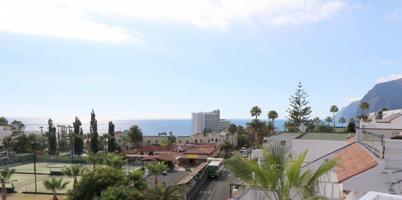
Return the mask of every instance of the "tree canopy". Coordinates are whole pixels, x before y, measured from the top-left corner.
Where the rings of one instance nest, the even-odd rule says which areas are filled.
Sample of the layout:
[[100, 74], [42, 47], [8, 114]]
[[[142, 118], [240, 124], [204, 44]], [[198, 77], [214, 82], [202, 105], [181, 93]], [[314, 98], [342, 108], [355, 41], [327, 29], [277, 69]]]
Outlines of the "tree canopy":
[[300, 131], [300, 126], [303, 125], [308, 126], [310, 122], [310, 115], [312, 112], [311, 108], [309, 105], [310, 102], [306, 99], [309, 97], [308, 93], [304, 90], [301, 82], [299, 82], [296, 91], [293, 95], [290, 96], [289, 101], [290, 101], [288, 110], [286, 111], [288, 112], [287, 121], [285, 124], [286, 128], [290, 131]]
[[138, 125], [134, 125], [129, 128], [129, 130], [128, 137], [134, 148], [136, 148], [140, 147], [143, 141], [143, 134], [141, 130]]

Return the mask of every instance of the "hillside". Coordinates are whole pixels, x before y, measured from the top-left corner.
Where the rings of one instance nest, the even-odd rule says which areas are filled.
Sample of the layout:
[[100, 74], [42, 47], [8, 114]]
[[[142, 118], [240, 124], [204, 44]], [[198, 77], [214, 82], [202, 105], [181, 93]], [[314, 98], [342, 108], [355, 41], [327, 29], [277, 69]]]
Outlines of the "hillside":
[[359, 116], [362, 112], [359, 107], [360, 102], [365, 102], [369, 103], [369, 108], [368, 112], [377, 112], [382, 109], [385, 108], [392, 110], [393, 109], [402, 109], [402, 79], [381, 83], [376, 84], [372, 89], [368, 91], [361, 101], [356, 101], [341, 109], [338, 116], [343, 115], [347, 119], [352, 117]]

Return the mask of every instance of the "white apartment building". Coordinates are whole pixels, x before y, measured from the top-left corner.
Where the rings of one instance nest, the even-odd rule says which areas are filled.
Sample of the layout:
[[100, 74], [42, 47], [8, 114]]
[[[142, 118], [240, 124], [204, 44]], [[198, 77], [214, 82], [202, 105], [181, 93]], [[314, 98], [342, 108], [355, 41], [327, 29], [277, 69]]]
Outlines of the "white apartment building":
[[381, 118], [377, 113], [374, 112], [369, 114], [368, 119], [367, 121], [362, 121], [360, 124], [360, 128], [367, 129], [367, 128], [372, 129], [402, 129], [402, 109], [399, 109], [395, 110], [383, 111]]
[[213, 110], [215, 111], [208, 112], [204, 112], [192, 113], [192, 130], [193, 134], [200, 133], [208, 133], [219, 132], [225, 129], [229, 126], [230, 122], [226, 120], [222, 119], [220, 119], [220, 110]]

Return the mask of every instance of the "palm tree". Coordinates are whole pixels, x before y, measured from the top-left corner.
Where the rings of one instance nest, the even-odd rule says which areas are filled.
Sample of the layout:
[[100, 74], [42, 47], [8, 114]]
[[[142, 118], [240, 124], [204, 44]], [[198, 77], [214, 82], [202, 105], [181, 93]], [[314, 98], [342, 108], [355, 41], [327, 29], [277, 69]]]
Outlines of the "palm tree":
[[250, 160], [239, 155], [236, 155], [226, 161], [226, 165], [234, 174], [251, 187], [259, 188], [263, 190], [268, 199], [284, 200], [295, 199], [314, 199], [318, 196], [316, 189], [318, 185], [318, 181], [321, 176], [327, 173], [335, 167], [337, 163], [335, 160], [329, 160], [320, 165], [316, 170], [306, 169], [302, 169], [307, 153], [308, 152], [301, 153], [299, 156], [292, 160], [287, 154], [284, 147], [279, 144], [272, 144], [269, 148], [264, 150], [264, 161], [260, 164], [254, 160]]
[[223, 151], [225, 153], [225, 157], [228, 157], [230, 150], [232, 150], [234, 148], [232, 144], [227, 140], [225, 140], [224, 143], [223, 143], [219, 146], [221, 151]]
[[106, 155], [105, 160], [105, 164], [116, 169], [120, 169], [126, 164], [126, 160], [121, 156], [117, 154], [111, 153], [110, 153]]
[[74, 181], [73, 184], [74, 188], [75, 186], [76, 185], [78, 176], [84, 175], [83, 174], [86, 170], [87, 169], [82, 168], [78, 165], [72, 165], [68, 167], [64, 167], [63, 169], [63, 173], [67, 176], [72, 177]]
[[255, 106], [251, 108], [250, 113], [252, 117], [255, 117], [255, 119], [259, 119], [258, 118], [261, 114], [262, 113], [261, 109], [257, 106]]
[[237, 126], [234, 124], [230, 124], [228, 128], [228, 133], [226, 135], [226, 140], [229, 140], [229, 133], [232, 137], [232, 144], [234, 143], [233, 140], [233, 136], [237, 131]]
[[329, 115], [325, 120], [325, 123], [326, 121], [329, 127], [331, 122], [332, 122], [332, 119]]
[[369, 104], [366, 102], [361, 102], [359, 106], [360, 108], [363, 112], [363, 114], [361, 116], [364, 121], [367, 117], [366, 112], [366, 110], [370, 109], [369, 108]]
[[95, 154], [92, 153], [88, 154], [86, 158], [85, 157], [86, 162], [92, 165], [95, 170], [96, 165], [99, 164], [103, 163], [103, 155], [99, 153]]
[[330, 108], [330, 112], [333, 113], [333, 121], [332, 119], [333, 123], [333, 127], [335, 128], [335, 126], [336, 120], [335, 122], [336, 118], [335, 120], [335, 115], [339, 110], [339, 109], [336, 105], [332, 105]]
[[128, 136], [134, 148], [136, 148], [140, 147], [143, 141], [143, 134], [141, 130], [138, 125], [134, 125], [130, 127], [129, 131]]
[[139, 169], [131, 171], [128, 174], [128, 179], [130, 184], [129, 186], [134, 188], [138, 190], [143, 190], [147, 188], [147, 183], [144, 178], [144, 171]]
[[342, 118], [339, 118], [339, 122], [343, 128], [343, 124], [346, 123], [346, 119], [344, 117], [340, 117]]
[[43, 184], [47, 190], [50, 190], [53, 194], [53, 200], [58, 200], [58, 199], [57, 195], [58, 191], [65, 189], [69, 182], [68, 181], [64, 182], [62, 178], [60, 179], [53, 177], [50, 178], [52, 179], [45, 180], [44, 179]]
[[164, 172], [168, 168], [164, 163], [160, 162], [151, 162], [153, 163], [149, 163], [146, 167], [150, 172], [151, 175], [154, 175], [155, 179], [155, 188], [158, 184], [158, 175]]
[[275, 119], [278, 118], [278, 113], [274, 110], [272, 110], [268, 112], [268, 117], [272, 122], [272, 124], [275, 131]]
[[145, 198], [147, 200], [184, 200], [184, 197], [182, 188], [178, 186], [171, 186], [159, 185], [155, 187], [146, 191]]
[[260, 121], [261, 120], [255, 119], [251, 121], [251, 123], [246, 124], [248, 125], [247, 129], [250, 134], [254, 137], [254, 145], [255, 147], [261, 144], [261, 140], [263, 136], [263, 132], [265, 128], [265, 123]]
[[0, 175], [0, 179], [2, 186], [2, 200], [6, 200], [7, 196], [7, 193], [5, 183], [10, 180], [11, 176], [15, 173], [15, 169], [10, 169], [7, 167], [2, 169], [1, 168]]

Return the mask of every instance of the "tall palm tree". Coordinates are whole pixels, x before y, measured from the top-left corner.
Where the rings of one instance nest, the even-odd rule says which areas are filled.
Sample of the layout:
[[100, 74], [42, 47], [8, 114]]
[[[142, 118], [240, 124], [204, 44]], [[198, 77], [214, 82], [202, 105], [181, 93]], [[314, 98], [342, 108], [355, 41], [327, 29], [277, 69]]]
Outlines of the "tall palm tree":
[[158, 175], [164, 172], [168, 168], [164, 163], [160, 162], [151, 162], [153, 163], [149, 163], [146, 167], [150, 172], [151, 175], [154, 175], [155, 179], [155, 188], [158, 184]]
[[337, 163], [335, 160], [329, 160], [320, 165], [316, 170], [306, 169], [302, 169], [307, 153], [305, 152], [300, 154], [299, 156], [292, 160], [286, 153], [285, 148], [279, 144], [275, 144], [264, 150], [264, 161], [260, 164], [254, 160], [250, 160], [239, 155], [236, 155], [226, 161], [226, 165], [234, 174], [251, 187], [260, 188], [264, 193], [268, 199], [284, 200], [295, 199], [314, 199], [319, 196], [316, 190], [318, 185], [318, 181], [321, 176], [327, 173], [335, 167]]
[[335, 120], [335, 115], [339, 110], [339, 109], [336, 105], [332, 105], [330, 108], [330, 112], [333, 113], [333, 121], [332, 119], [333, 123], [333, 127], [335, 128], [335, 126], [336, 120], [335, 122], [336, 118]]
[[259, 119], [257, 118], [261, 115], [262, 111], [258, 106], [255, 106], [251, 108], [250, 113], [252, 117], [255, 117], [255, 119]]
[[58, 200], [57, 193], [61, 190], [65, 189], [69, 182], [68, 181], [64, 182], [62, 178], [59, 179], [54, 177], [51, 177], [51, 179], [45, 180], [44, 179], [43, 184], [47, 190], [50, 190], [53, 194], [53, 200]]
[[155, 187], [146, 191], [145, 198], [147, 200], [184, 200], [184, 197], [182, 188], [178, 186], [171, 186], [159, 185]]
[[136, 125], [134, 125], [129, 128], [128, 138], [130, 139], [130, 140], [134, 148], [136, 148], [140, 147], [143, 141], [143, 133], [141, 129]]
[[330, 116], [327, 116], [326, 120], [325, 118], [325, 123], [326, 121], [329, 127], [331, 122], [332, 122], [332, 118]]
[[228, 128], [228, 133], [226, 135], [226, 140], [229, 141], [229, 134], [233, 137], [231, 137], [232, 139], [232, 144], [234, 143], [233, 138], [234, 138], [233, 136], [237, 131], [237, 126], [234, 124], [230, 124]]
[[229, 156], [230, 149], [231, 150], [234, 148], [232, 144], [227, 140], [225, 140], [224, 143], [223, 143], [219, 146], [220, 150], [224, 152], [225, 154], [225, 158]]
[[343, 124], [346, 123], [346, 119], [344, 117], [340, 117], [339, 120], [339, 122], [343, 128]]
[[363, 112], [362, 116], [361, 116], [363, 119], [364, 121], [367, 117], [366, 110], [370, 109], [369, 108], [369, 104], [366, 102], [361, 102], [359, 106], [360, 108]]
[[100, 153], [95, 154], [91, 153], [89, 154], [88, 154], [86, 158], [85, 157], [86, 162], [92, 165], [95, 170], [96, 165], [99, 164], [103, 163], [103, 155]]
[[272, 110], [268, 112], [268, 118], [273, 121], [278, 117], [278, 113], [274, 110]]
[[10, 169], [7, 167], [3, 169], [1, 169], [0, 174], [0, 179], [2, 187], [2, 200], [6, 200], [7, 196], [7, 193], [5, 183], [10, 180], [11, 176], [15, 173], [15, 169]]
[[274, 110], [272, 110], [268, 112], [268, 117], [272, 122], [272, 124], [275, 131], [275, 119], [278, 118], [278, 113]]
[[63, 169], [63, 173], [67, 176], [72, 177], [74, 181], [73, 184], [74, 188], [78, 180], [78, 176], [84, 175], [82, 174], [87, 170], [83, 168], [82, 168], [78, 165], [72, 165], [68, 167], [64, 167]]
[[248, 126], [247, 129], [248, 131], [254, 139], [254, 145], [255, 147], [261, 144], [262, 138], [263, 136], [263, 132], [265, 128], [265, 123], [260, 121], [261, 120], [255, 119], [246, 125]]

